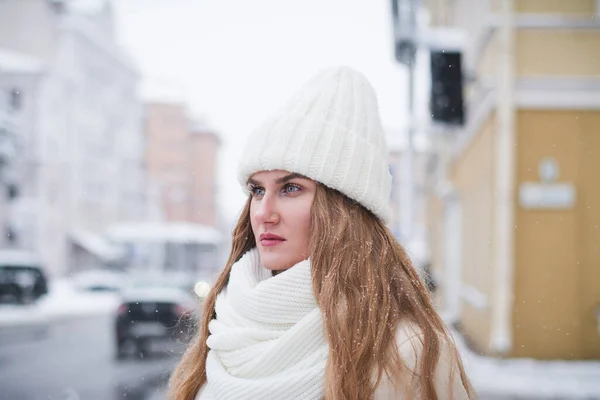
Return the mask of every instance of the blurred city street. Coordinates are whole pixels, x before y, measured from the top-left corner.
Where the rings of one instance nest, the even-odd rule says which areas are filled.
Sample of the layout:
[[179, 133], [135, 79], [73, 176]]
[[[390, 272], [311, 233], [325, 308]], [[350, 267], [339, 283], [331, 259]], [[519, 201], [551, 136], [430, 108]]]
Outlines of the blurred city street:
[[600, 57], [600, 0], [306, 0], [299, 2], [268, 0], [216, 2], [185, 0], [0, 0], [0, 400], [165, 400], [167, 380], [181, 356], [204, 297], [229, 257], [232, 233], [249, 194], [240, 188], [237, 169], [246, 137], [296, 88], [315, 72], [334, 65], [347, 65], [363, 72], [376, 91], [391, 180], [389, 230], [425, 279], [434, 305], [452, 331], [479, 398], [493, 400], [600, 400]]
[[161, 342], [153, 343], [146, 354], [132, 356], [126, 359], [116, 358], [115, 321], [118, 299], [114, 294], [96, 293], [80, 293], [68, 288], [69, 281], [61, 281], [56, 292], [50, 291], [50, 295], [39, 304], [23, 310], [8, 306], [0, 306], [0, 389], [0, 400], [64, 399], [68, 400], [89, 399], [131, 399], [148, 400], [164, 398], [164, 390], [169, 374], [182, 352], [184, 346], [175, 342]]
[[153, 399], [166, 383], [167, 378], [177, 359], [177, 349], [165, 346], [155, 348], [155, 352], [144, 357], [121, 361], [115, 358], [115, 350], [113, 328], [113, 317], [108, 315], [98, 315], [53, 322], [42, 332], [34, 332], [40, 328], [31, 327], [29, 333], [25, 328], [18, 332], [19, 337], [2, 337], [0, 350], [0, 399], [5, 400], [80, 399], [101, 400], [124, 399], [147, 400]]

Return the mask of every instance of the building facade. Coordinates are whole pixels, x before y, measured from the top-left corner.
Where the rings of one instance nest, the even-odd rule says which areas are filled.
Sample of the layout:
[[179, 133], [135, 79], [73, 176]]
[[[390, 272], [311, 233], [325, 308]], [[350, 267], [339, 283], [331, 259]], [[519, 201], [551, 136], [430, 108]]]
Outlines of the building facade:
[[[18, 210], [27, 210], [32, 223], [23, 223], [27, 218], [21, 214], [17, 219], [30, 228], [22, 234], [27, 238], [27, 247], [40, 253], [52, 275], [57, 275], [87, 267], [90, 259], [100, 264], [115, 256], [109, 244], [103, 241], [103, 231], [111, 222], [143, 220], [148, 209], [143, 160], [142, 104], [138, 96], [139, 77], [135, 68], [116, 43], [111, 22], [113, 17], [109, 2], [97, 1], [97, 7], [82, 9], [75, 7], [77, 2], [38, 0], [8, 0], [0, 3], [0, 48], [39, 60], [45, 66], [33, 88], [22, 89], [25, 101], [30, 106], [27, 131], [31, 141], [25, 147], [28, 154], [22, 181], [23, 193], [19, 200]], [[86, 253], [92, 257], [77, 258], [81, 253]], [[8, 83], [19, 86], [13, 77]]]
[[0, 143], [0, 183], [0, 230], [1, 234], [0, 247], [31, 247], [33, 238], [27, 233], [32, 231], [34, 207], [23, 207], [31, 193], [31, 186], [27, 184], [36, 172], [34, 163], [36, 151], [34, 130], [35, 122], [36, 96], [44, 66], [39, 60], [16, 52], [0, 49]]
[[15, 173], [16, 167], [15, 165], [19, 157], [18, 134], [18, 126], [15, 122], [14, 114], [18, 111], [17, 103], [14, 102], [15, 97], [13, 91], [0, 88], [0, 248], [10, 246], [16, 240], [9, 218], [10, 215], [9, 210], [12, 206], [13, 200], [16, 194], [18, 179]]
[[146, 155], [146, 166], [149, 178], [159, 189], [164, 218], [168, 221], [188, 222], [215, 227], [218, 225], [216, 170], [218, 153], [220, 142], [218, 136], [207, 126], [190, 118], [185, 103], [156, 101], [147, 103], [145, 109]]
[[196, 121], [190, 125], [191, 132], [190, 145], [191, 153], [190, 157], [191, 175], [191, 192], [193, 197], [193, 201], [190, 206], [190, 220], [195, 223], [219, 228], [220, 223], [219, 212], [217, 204], [217, 197], [219, 193], [218, 185], [216, 181], [217, 175], [217, 168], [220, 143], [219, 137], [211, 127], [200, 121]]
[[600, 192], [596, 176], [600, 169], [600, 59], [596, 56], [600, 47], [600, 3], [594, 0], [552, 1], [540, 0], [455, 1], [430, 0], [425, 3], [430, 12], [432, 28], [455, 28], [466, 32], [463, 53], [463, 74], [469, 78], [465, 86], [467, 121], [463, 128], [438, 138], [438, 167], [430, 177], [429, 206], [429, 223], [434, 270], [440, 284], [438, 302], [461, 328], [475, 348], [485, 354], [546, 359], [600, 359]]

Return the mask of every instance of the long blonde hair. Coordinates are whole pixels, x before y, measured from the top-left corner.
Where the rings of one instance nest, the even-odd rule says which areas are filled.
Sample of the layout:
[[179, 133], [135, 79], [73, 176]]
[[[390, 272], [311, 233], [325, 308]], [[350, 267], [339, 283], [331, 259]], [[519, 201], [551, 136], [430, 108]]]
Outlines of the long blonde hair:
[[[441, 339], [449, 343], [452, 356], [458, 368], [462, 383], [471, 398], [472, 390], [455, 346], [433, 306], [428, 292], [406, 253], [383, 223], [363, 206], [334, 190], [318, 184], [311, 212], [310, 258], [314, 293], [323, 316], [325, 332], [329, 342], [329, 354], [325, 374], [325, 399], [371, 399], [384, 374], [390, 377], [397, 387], [407, 384], [407, 368], [400, 356], [395, 338], [396, 330], [401, 322], [412, 322], [422, 330], [423, 351], [419, 370], [408, 374], [411, 381], [416, 380], [420, 398], [438, 399], [434, 384], [434, 374], [440, 355]], [[209, 335], [208, 324], [215, 316], [215, 304], [217, 295], [227, 284], [232, 265], [256, 245], [250, 222], [250, 199], [248, 199], [233, 233], [232, 249], [225, 267], [205, 301], [199, 330], [170, 379], [169, 400], [193, 400], [197, 392], [206, 382], [206, 359], [208, 351], [206, 340]]]

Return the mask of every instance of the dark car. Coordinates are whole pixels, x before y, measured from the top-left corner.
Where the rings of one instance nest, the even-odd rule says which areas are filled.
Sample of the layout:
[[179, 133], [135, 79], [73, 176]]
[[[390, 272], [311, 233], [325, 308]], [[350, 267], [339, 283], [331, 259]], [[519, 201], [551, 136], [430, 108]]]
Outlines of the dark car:
[[116, 354], [119, 359], [125, 358], [129, 355], [143, 355], [149, 353], [151, 341], [186, 341], [192, 336], [196, 314], [196, 303], [193, 297], [180, 288], [174, 287], [142, 287], [128, 289], [123, 293], [122, 302], [117, 311], [115, 327], [117, 349]]
[[41, 266], [39, 259], [33, 254], [21, 251], [5, 250], [0, 251], [0, 303], [19, 304], [29, 304], [34, 302], [48, 292], [48, 285], [47, 278]]

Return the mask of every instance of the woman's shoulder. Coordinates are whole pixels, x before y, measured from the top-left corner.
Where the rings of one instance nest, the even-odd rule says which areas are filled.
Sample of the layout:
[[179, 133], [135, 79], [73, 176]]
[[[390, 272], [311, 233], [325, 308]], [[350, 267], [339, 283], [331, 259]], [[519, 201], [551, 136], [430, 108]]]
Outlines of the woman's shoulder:
[[[403, 321], [399, 323], [396, 332], [396, 344], [400, 353], [404, 361], [414, 361], [417, 365], [423, 353], [424, 339], [424, 331], [415, 322], [409, 321]], [[454, 345], [450, 338], [439, 332], [437, 334], [440, 345], [440, 362], [447, 359], [455, 359], [455, 354], [453, 350]]]
[[399, 348], [400, 347], [407, 343], [411, 343], [415, 341], [421, 341], [424, 334], [422, 329], [414, 321], [406, 320], [399, 323], [396, 329], [396, 342]]
[[[453, 349], [453, 345], [443, 334], [438, 334], [440, 340], [439, 357], [434, 376], [434, 382], [439, 399], [443, 399], [452, 398], [456, 400], [468, 399], [468, 397], [463, 387], [458, 366], [456, 355]], [[412, 377], [407, 377], [409, 381], [420, 375], [420, 365], [424, 352], [424, 331], [415, 323], [410, 321], [406, 321], [399, 324], [396, 331], [396, 343], [398, 350], [403, 362], [408, 369]], [[396, 391], [389, 379], [385, 379], [378, 388], [376, 394], [376, 399], [387, 399], [398, 398]]]

